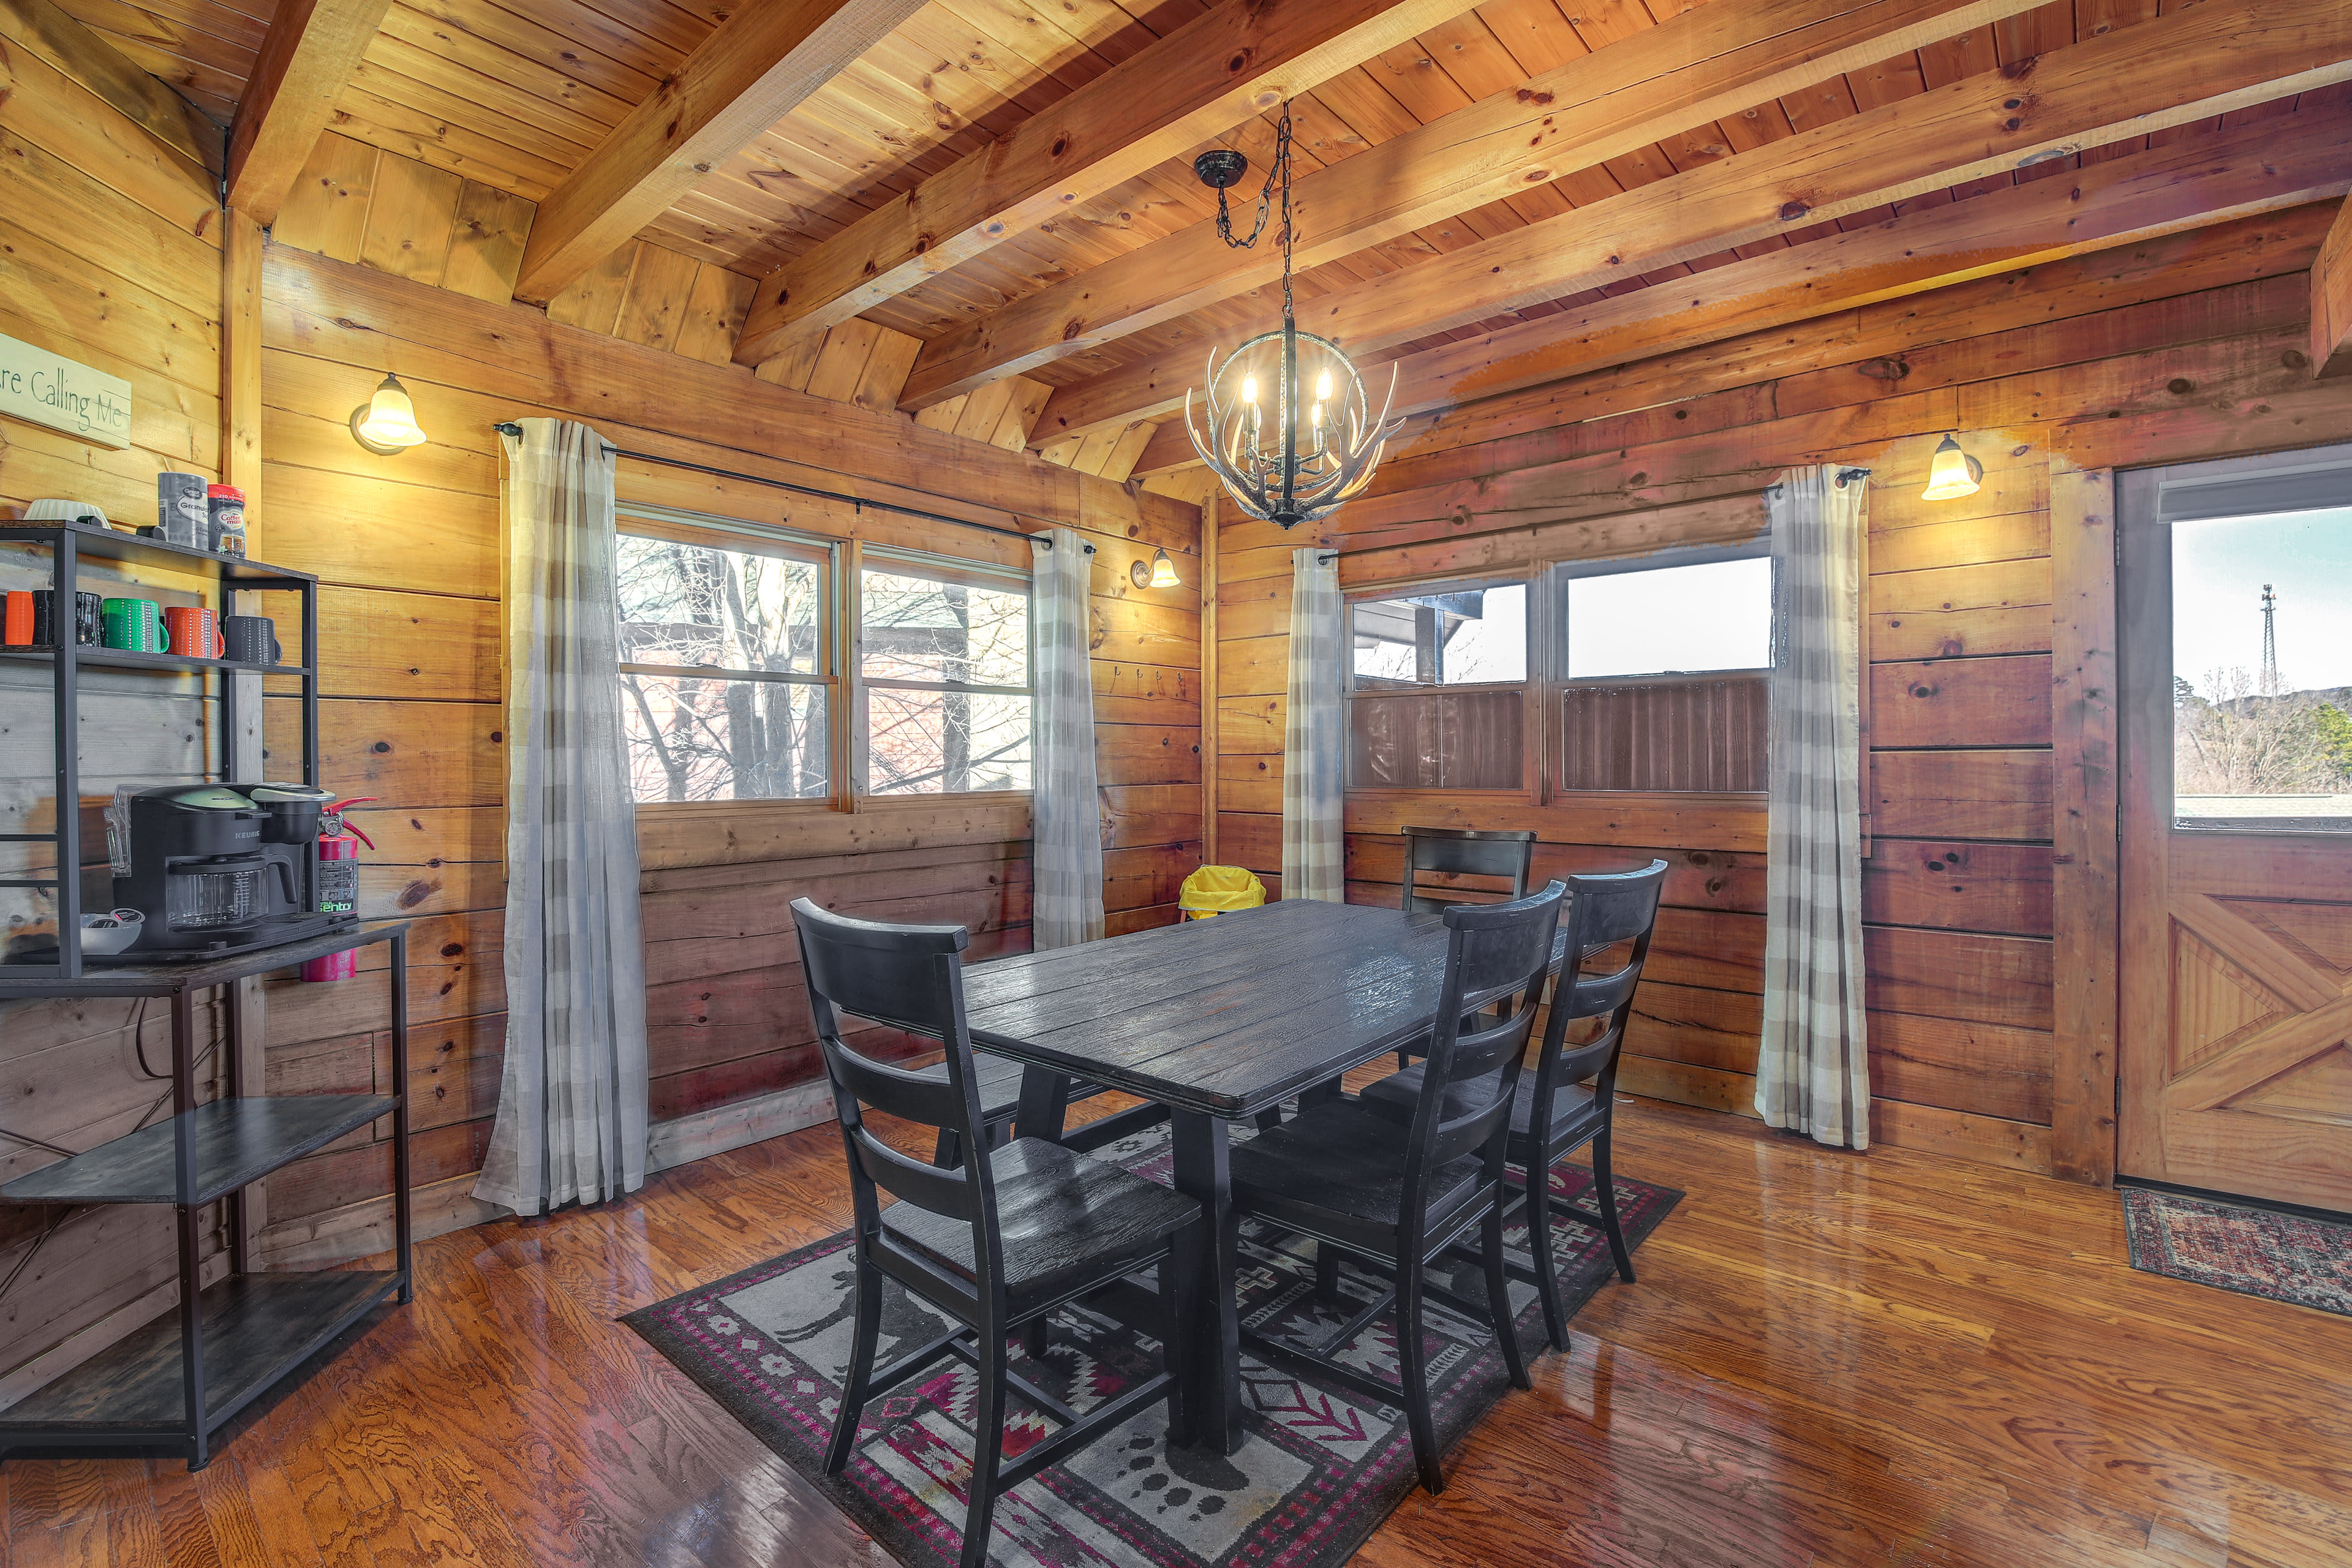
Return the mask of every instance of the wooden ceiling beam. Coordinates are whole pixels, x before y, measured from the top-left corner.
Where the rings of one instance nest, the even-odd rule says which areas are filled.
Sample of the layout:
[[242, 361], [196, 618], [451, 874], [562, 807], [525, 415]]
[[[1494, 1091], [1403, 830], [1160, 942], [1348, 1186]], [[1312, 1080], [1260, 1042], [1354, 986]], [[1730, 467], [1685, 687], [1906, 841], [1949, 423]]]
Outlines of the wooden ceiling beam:
[[763, 279], [737, 346], [736, 362], [755, 364], [1025, 232], [1472, 7], [1469, 0], [1223, 0], [1222, 4], [1084, 85], [1049, 108], [873, 212]]
[[[1412, 416], [1456, 408], [1478, 400], [1965, 281], [2338, 196], [2352, 186], [2352, 108], [2327, 107], [2190, 139], [2084, 167], [2070, 179], [2043, 179], [1911, 214], [1412, 355], [1399, 361], [1395, 412]], [[1135, 468], [1138, 474], [1163, 472], [1194, 459], [1179, 423], [1163, 426]], [[1447, 448], [1480, 440], [1475, 420], [1463, 420], [1444, 443]], [[1386, 469], [1370, 493], [1396, 488]]]
[[274, 222], [352, 75], [389, 11], [391, 0], [281, 0], [238, 105], [227, 151], [226, 205], [265, 226]]
[[2311, 270], [2311, 370], [2315, 377], [2333, 377], [2352, 374], [2352, 200], [2341, 205]]
[[923, 0], [758, 0], [744, 5], [703, 41], [647, 100], [638, 104], [539, 206], [516, 288], [516, 297], [541, 305], [628, 241], [720, 164], [747, 146], [920, 8]]
[[[1360, 354], [1761, 240], [2108, 142], [2198, 121], [2352, 78], [2352, 12], [2336, 0], [2242, 0], [2173, 13], [2043, 56], [2024, 68], [1990, 71], [1705, 165], [1324, 296], [1299, 307], [1299, 324]], [[1280, 321], [1270, 311], [1247, 323], [1058, 389], [1032, 438], [1043, 442], [1171, 412], [1199, 379], [1209, 347], [1226, 352]]]
[[[2032, 9], [2039, 0], [1715, 0], [1300, 178], [1293, 190], [1301, 270], [1339, 258], [1558, 177], [1582, 171], [1832, 79]], [[1205, 220], [962, 324], [926, 343], [901, 405], [911, 411], [1276, 282], [1281, 257], [1271, 245], [1234, 251]]]

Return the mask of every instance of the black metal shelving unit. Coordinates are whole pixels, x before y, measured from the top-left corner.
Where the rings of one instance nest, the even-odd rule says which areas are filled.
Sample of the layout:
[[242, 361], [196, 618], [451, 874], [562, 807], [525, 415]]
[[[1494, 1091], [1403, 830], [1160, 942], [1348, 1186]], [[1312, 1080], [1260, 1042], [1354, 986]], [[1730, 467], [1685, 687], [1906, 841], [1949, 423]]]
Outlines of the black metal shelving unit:
[[[316, 785], [318, 770], [317, 579], [310, 574], [172, 544], [105, 528], [57, 523], [0, 525], [0, 542], [43, 546], [50, 550], [53, 619], [59, 633], [54, 647], [0, 647], [0, 658], [48, 664], [53, 669], [53, 735], [57, 829], [49, 834], [0, 834], [0, 842], [54, 842], [57, 852], [55, 879], [0, 879], [0, 886], [55, 890], [59, 952], [56, 964], [7, 964], [9, 979], [42, 975], [72, 979], [82, 973], [79, 869], [82, 864], [79, 764], [79, 671], [83, 666], [168, 672], [210, 672], [217, 677], [219, 774], [226, 779], [234, 763], [230, 753], [236, 730], [236, 673], [294, 676], [300, 679], [302, 783]], [[184, 573], [211, 584], [216, 616], [225, 615], [232, 591], [278, 590], [297, 592], [301, 599], [301, 657], [296, 666], [247, 664], [174, 654], [138, 652], [78, 644], [71, 633], [79, 563], [88, 558]]]
[[[0, 963], [0, 998], [125, 996], [166, 998], [172, 1022], [172, 1117], [0, 1184], [0, 1201], [57, 1205], [158, 1204], [176, 1209], [179, 1310], [159, 1318], [0, 1414], [0, 1458], [17, 1448], [177, 1448], [194, 1470], [209, 1463], [213, 1434], [241, 1409], [384, 1300], [413, 1300], [405, 976], [407, 921], [360, 923], [267, 949], [179, 962], [84, 963], [81, 942], [78, 673], [83, 667], [216, 674], [218, 777], [231, 773], [238, 708], [234, 675], [247, 672], [300, 679], [302, 783], [318, 783], [317, 579], [310, 574], [76, 524], [0, 525], [0, 542], [48, 547], [58, 646], [0, 648], [0, 658], [52, 667], [57, 827], [51, 834], [0, 834], [0, 842], [54, 842], [57, 857], [53, 878], [0, 879], [0, 886], [53, 889], [60, 934], [56, 962]], [[224, 1007], [225, 1096], [197, 1103], [194, 1005], [208, 989], [380, 942], [389, 944], [393, 1095], [260, 1096], [245, 1092], [241, 1010]], [[393, 1121], [395, 1266], [391, 1271], [253, 1272], [246, 1238], [244, 1189], [283, 1165], [387, 1114]], [[78, 645], [72, 638], [79, 563], [95, 559], [173, 570], [206, 582], [221, 615], [232, 591], [288, 590], [301, 595], [299, 663], [267, 665]], [[205, 1205], [226, 1201], [230, 1273], [208, 1288], [201, 1284], [200, 1217]]]
[[[14, 1448], [164, 1447], [184, 1451], [192, 1470], [209, 1463], [212, 1434], [244, 1406], [382, 1302], [413, 1300], [405, 976], [406, 920], [369, 923], [274, 947], [203, 962], [100, 968], [80, 977], [0, 975], [0, 1000], [34, 996], [150, 996], [169, 999], [173, 1040], [173, 1117], [0, 1184], [0, 1201], [51, 1204], [169, 1204], [175, 1208], [181, 1305], [0, 1414], [0, 1457]], [[200, 1105], [195, 1095], [194, 1000], [204, 990], [378, 942], [388, 943], [393, 1079], [400, 1094], [260, 1097], [244, 1092], [239, 1009], [225, 1008], [226, 1095]], [[390, 1272], [252, 1273], [245, 1236], [244, 1188], [278, 1169], [386, 1114], [393, 1118], [394, 1267]], [[226, 1199], [230, 1274], [209, 1288], [201, 1286], [200, 1224], [204, 1205]]]

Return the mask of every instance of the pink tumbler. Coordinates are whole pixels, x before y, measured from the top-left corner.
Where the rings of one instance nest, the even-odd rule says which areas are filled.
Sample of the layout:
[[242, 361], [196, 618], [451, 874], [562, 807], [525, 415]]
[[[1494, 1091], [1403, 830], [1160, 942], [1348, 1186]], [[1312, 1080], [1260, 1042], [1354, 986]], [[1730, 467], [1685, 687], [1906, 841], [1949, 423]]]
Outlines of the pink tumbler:
[[352, 979], [356, 973], [356, 950], [346, 950], [307, 961], [299, 966], [299, 978], [306, 982], [328, 982]]

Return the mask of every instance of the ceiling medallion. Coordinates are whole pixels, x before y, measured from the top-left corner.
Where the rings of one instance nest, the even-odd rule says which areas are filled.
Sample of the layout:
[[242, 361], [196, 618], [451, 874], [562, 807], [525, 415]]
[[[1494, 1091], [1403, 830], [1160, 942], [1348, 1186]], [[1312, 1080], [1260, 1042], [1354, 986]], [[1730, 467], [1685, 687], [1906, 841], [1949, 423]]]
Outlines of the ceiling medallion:
[[1224, 193], [1247, 173], [1246, 156], [1231, 149], [1212, 149], [1195, 160], [1195, 174], [1218, 193], [1217, 232], [1233, 248], [1251, 247], [1265, 229], [1275, 191], [1280, 190], [1283, 300], [1282, 326], [1243, 343], [1220, 365], [1214, 350], [1210, 353], [1204, 390], [1206, 429], [1194, 423], [1192, 391], [1186, 395], [1185, 420], [1194, 448], [1246, 514], [1287, 528], [1325, 518], [1367, 486], [1387, 442], [1404, 423], [1387, 415], [1395, 390], [1396, 368], [1381, 412], [1371, 417], [1363, 381], [1338, 344], [1297, 329], [1292, 291], [1291, 119], [1287, 103], [1278, 124], [1276, 156], [1258, 202], [1255, 223], [1246, 238], [1234, 236]]

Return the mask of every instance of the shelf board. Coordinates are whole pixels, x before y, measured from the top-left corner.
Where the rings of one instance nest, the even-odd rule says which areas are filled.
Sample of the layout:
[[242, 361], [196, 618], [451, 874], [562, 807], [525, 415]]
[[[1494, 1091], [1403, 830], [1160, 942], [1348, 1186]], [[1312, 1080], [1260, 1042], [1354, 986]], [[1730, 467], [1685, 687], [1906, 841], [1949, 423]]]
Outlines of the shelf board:
[[248, 560], [168, 543], [108, 528], [90, 528], [58, 522], [39, 523], [13, 522], [0, 527], [0, 542], [53, 545], [61, 535], [71, 535], [79, 556], [138, 563], [181, 571], [209, 571], [220, 580], [247, 586], [266, 585], [294, 587], [317, 581], [314, 574]]
[[310, 1095], [218, 1100], [26, 1174], [0, 1187], [0, 1196], [13, 1202], [161, 1204], [178, 1202], [175, 1174], [176, 1124], [187, 1120], [195, 1140], [196, 1192], [192, 1201], [200, 1204], [220, 1197], [394, 1110], [396, 1100], [382, 1095]]
[[[199, 1306], [205, 1382], [205, 1428], [215, 1427], [342, 1331], [402, 1284], [399, 1273], [332, 1270], [233, 1275], [201, 1292]], [[187, 1433], [179, 1312], [172, 1310], [0, 1414], [0, 1442], [151, 1441]]]
[[[214, 669], [238, 672], [303, 677], [311, 673], [308, 667], [253, 664], [165, 653], [153, 653], [87, 645], [77, 647], [76, 665], [126, 668], [173, 671]], [[54, 647], [0, 647], [0, 658], [54, 664], [56, 658]]]
[[292, 967], [310, 959], [388, 940], [408, 930], [414, 922], [405, 919], [347, 923], [319, 933], [232, 954], [194, 953], [176, 962], [120, 963], [102, 956], [84, 955], [84, 973], [72, 978], [59, 974], [55, 962], [0, 963], [0, 999], [31, 996], [166, 996]]

